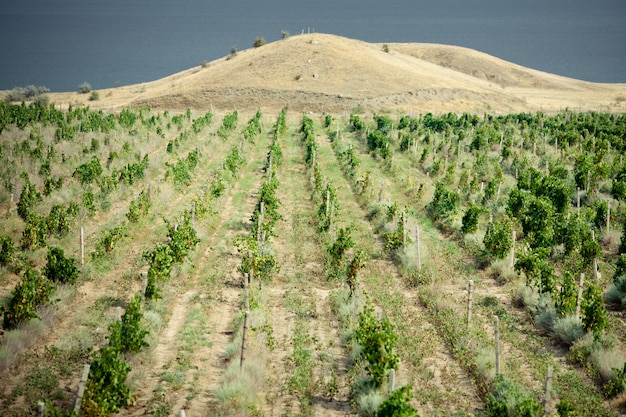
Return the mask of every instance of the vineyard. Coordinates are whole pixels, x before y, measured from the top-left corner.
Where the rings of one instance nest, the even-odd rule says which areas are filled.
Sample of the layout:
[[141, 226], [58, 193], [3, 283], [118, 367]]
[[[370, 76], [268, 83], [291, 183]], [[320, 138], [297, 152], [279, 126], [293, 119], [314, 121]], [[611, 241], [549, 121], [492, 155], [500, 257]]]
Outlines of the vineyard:
[[614, 416], [626, 413], [626, 160], [626, 116], [593, 112], [527, 113], [504, 115], [370, 113], [356, 110], [342, 113], [253, 112], [177, 113], [130, 107], [113, 114], [80, 106], [61, 110], [39, 103], [17, 105], [0, 102], [0, 311], [2, 318], [0, 353], [0, 415], [123, 415], [316, 416], [360, 415], [365, 416]]

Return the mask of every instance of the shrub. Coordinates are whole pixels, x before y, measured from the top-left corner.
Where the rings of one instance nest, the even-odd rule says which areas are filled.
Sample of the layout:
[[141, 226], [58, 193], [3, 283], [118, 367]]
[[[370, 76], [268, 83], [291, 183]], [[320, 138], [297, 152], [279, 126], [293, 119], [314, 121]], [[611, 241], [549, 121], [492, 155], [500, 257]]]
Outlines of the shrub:
[[527, 395], [519, 385], [500, 374], [495, 377], [494, 384], [494, 389], [487, 399], [487, 416], [492, 417], [507, 417], [511, 416], [528, 417], [541, 416], [543, 411], [540, 403], [533, 397]]
[[99, 100], [100, 96], [98, 91], [92, 91], [89, 97], [90, 102], [91, 101], [95, 101]]
[[620, 308], [626, 308], [626, 273], [625, 273], [615, 278], [614, 284], [610, 285], [606, 292], [604, 296], [605, 301], [610, 304], [616, 305]]
[[362, 356], [366, 359], [367, 363], [365, 367], [373, 382], [378, 387], [382, 386], [383, 381], [391, 368], [397, 370], [399, 359], [393, 352], [398, 336], [394, 332], [393, 326], [389, 320], [385, 317], [378, 319], [374, 314], [373, 308], [367, 304], [359, 315], [359, 326], [355, 332], [356, 338], [362, 349]]
[[579, 339], [584, 336], [584, 332], [581, 319], [576, 317], [575, 315], [568, 315], [568, 316], [557, 318], [554, 322], [552, 330], [553, 336], [562, 344], [568, 347], [574, 344]]
[[262, 37], [256, 37], [254, 41], [252, 46], [255, 48], [261, 47], [262, 46], [266, 44], [266, 42], [264, 38]]
[[26, 181], [23, 186], [21, 194], [20, 199], [17, 204], [17, 212], [20, 218], [26, 220], [30, 213], [33, 208], [33, 206], [42, 200], [42, 196], [36, 189], [35, 185], [33, 184], [26, 177]]
[[585, 331], [592, 331], [596, 334], [600, 333], [608, 324], [608, 318], [602, 295], [602, 290], [600, 286], [592, 284], [585, 288], [582, 305], [583, 323]]
[[91, 363], [89, 376], [83, 401], [81, 411], [81, 415], [98, 416], [103, 416], [118, 412], [120, 407], [128, 405], [132, 398], [131, 390], [125, 385], [126, 378], [131, 369], [130, 365], [126, 363], [121, 353], [114, 347], [110, 346], [106, 346], [99, 351], [96, 358]]
[[487, 210], [480, 206], [475, 205], [470, 203], [470, 204], [462, 218], [462, 222], [461, 233], [464, 234], [473, 233], [477, 231], [480, 214], [487, 212]]
[[412, 388], [409, 384], [400, 388], [392, 392], [386, 400], [382, 402], [376, 415], [378, 417], [419, 417], [417, 410], [410, 405], [410, 401], [413, 397]]
[[67, 283], [74, 284], [78, 276], [79, 272], [74, 258], [66, 258], [62, 249], [57, 247], [53, 247], [49, 249], [47, 257], [47, 263], [43, 271], [43, 275], [51, 281], [56, 282]]
[[141, 311], [141, 295], [137, 292], [132, 299], [120, 321], [117, 321], [111, 324], [110, 329], [111, 335], [109, 345], [114, 347], [121, 352], [138, 352], [143, 347], [149, 344], [144, 340], [148, 333], [141, 325], [143, 315]]
[[432, 202], [428, 206], [427, 208], [431, 217], [436, 221], [446, 222], [460, 210], [460, 195], [456, 192], [451, 191], [445, 188], [444, 184], [441, 182], [437, 182]]
[[49, 282], [36, 271], [28, 268], [24, 273], [21, 282], [15, 286], [7, 306], [2, 309], [3, 315], [3, 326], [5, 330], [17, 328], [16, 327], [22, 322], [39, 317], [36, 310], [38, 306], [47, 302], [54, 289]]
[[9, 236], [4, 235], [0, 237], [0, 265], [5, 266], [9, 265], [12, 261], [15, 250], [14, 244], [12, 240]]
[[84, 94], [88, 93], [92, 91], [92, 89], [91, 85], [87, 82], [83, 82], [83, 83], [79, 85], [78, 89], [78, 93], [83, 94]]

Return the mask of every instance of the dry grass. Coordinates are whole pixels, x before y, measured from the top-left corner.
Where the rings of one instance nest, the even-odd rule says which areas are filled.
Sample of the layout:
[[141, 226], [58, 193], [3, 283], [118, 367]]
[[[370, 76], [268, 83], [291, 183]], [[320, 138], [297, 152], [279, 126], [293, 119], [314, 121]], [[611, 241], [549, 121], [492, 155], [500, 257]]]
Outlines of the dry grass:
[[100, 100], [90, 103], [87, 96], [74, 93], [51, 93], [50, 100], [62, 106], [80, 104], [115, 110], [130, 106], [145, 106], [173, 111], [183, 111], [187, 108], [204, 111], [219, 109], [279, 109], [287, 105], [291, 110], [343, 112], [359, 108], [366, 110], [379, 109], [442, 113], [450, 112], [499, 113], [530, 111], [556, 112], [564, 109], [621, 112], [626, 110], [626, 84], [599, 84], [580, 81], [533, 70], [469, 49], [451, 46], [410, 43], [389, 45], [390, 53], [383, 52], [381, 45], [325, 34], [311, 34], [297, 36], [240, 52], [233, 59], [222, 58], [205, 65], [195, 67], [153, 82], [101, 90]]

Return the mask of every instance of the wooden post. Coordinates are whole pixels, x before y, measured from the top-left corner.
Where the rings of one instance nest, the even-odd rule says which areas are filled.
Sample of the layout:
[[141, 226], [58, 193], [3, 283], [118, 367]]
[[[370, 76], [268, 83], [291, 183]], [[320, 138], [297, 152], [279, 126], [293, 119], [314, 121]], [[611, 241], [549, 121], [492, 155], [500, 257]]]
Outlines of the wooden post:
[[249, 309], [249, 292], [248, 277], [248, 273], [244, 273], [243, 276], [244, 296], [244, 307], [247, 312]]
[[186, 417], [186, 415], [185, 410], [181, 409], [179, 413], [179, 417]]
[[549, 416], [551, 413], [551, 392], [552, 384], [553, 370], [553, 366], [549, 364], [547, 371], [546, 383], [544, 403], [544, 416]]
[[81, 225], [80, 232], [79, 240], [80, 242], [80, 259], [81, 267], [84, 267], [84, 229]]
[[483, 193], [484, 185], [484, 181], [481, 181], [480, 189], [480, 193]]
[[394, 390], [395, 392], [395, 371], [392, 367], [389, 372], [388, 391], [388, 395], [390, 395]]
[[580, 217], [580, 187], [577, 187], [577, 212]]
[[78, 391], [77, 398], [75, 403], [74, 412], [78, 415], [80, 415], [80, 410], [83, 396], [89, 373], [90, 364], [85, 364], [83, 370], [82, 376], [78, 386]]
[[584, 278], [585, 274], [581, 273], [579, 280], [577, 299], [575, 313], [576, 318], [580, 318], [581, 307], [583, 291], [584, 282]]
[[591, 192], [590, 191], [591, 172], [588, 169], [587, 176], [587, 193]]
[[[597, 282], [600, 278], [600, 275], [598, 265], [598, 261], [597, 257], [594, 257], [593, 262], [593, 268], [594, 278]], [[592, 241], [595, 241], [595, 232], [592, 228], [591, 233], [591, 237]]]
[[610, 199], [607, 199], [607, 210], [606, 227], [606, 231], [607, 237], [610, 230], [610, 212], [611, 214], [610, 205]]
[[148, 273], [147, 271], [143, 271], [142, 274], [142, 289], [141, 291], [142, 301], [145, 300], [145, 294], [147, 289], [148, 279], [147, 277]]
[[404, 210], [402, 213], [402, 218], [403, 236], [402, 235], [403, 242], [403, 246], [406, 245], [407, 238], [406, 225], [406, 213]]
[[500, 364], [500, 359], [499, 336], [499, 320], [498, 316], [494, 316], [494, 330], [495, 352], [495, 372], [497, 376], [501, 373]]
[[473, 288], [473, 280], [469, 280], [468, 287], [468, 292], [467, 313], [467, 324], [466, 324], [468, 331], [469, 329], [471, 324], [472, 308]]
[[121, 307], [117, 306], [119, 307], [116, 307], [115, 321], [120, 321], [121, 319], [122, 314], [121, 313]]
[[44, 407], [45, 403], [40, 401], [37, 404], [38, 411], [38, 415], [39, 417], [43, 417], [44, 415]]
[[248, 250], [248, 258], [250, 259], [250, 263], [249, 278], [249, 283], [252, 284], [254, 277], [254, 273], [253, 262], [254, 258], [251, 250]]
[[511, 234], [512, 240], [512, 244], [510, 252], [510, 260], [509, 264], [510, 268], [513, 268], [515, 264], [515, 254], [516, 236], [516, 232], [514, 229]]
[[326, 219], [328, 219], [330, 214], [330, 190], [327, 189], [326, 196], [326, 204], [325, 211]]
[[257, 220], [258, 220], [257, 229], [257, 239], [260, 243], [261, 241], [261, 230], [263, 221], [264, 213], [264, 203], [262, 200], [260, 203], [260, 211]]
[[496, 200], [496, 202], [498, 202], [500, 197], [501, 191], [501, 189], [502, 183], [499, 183], [498, 186]]
[[249, 312], [248, 310], [245, 311], [244, 324], [242, 338], [242, 343], [240, 361], [240, 370], [244, 369], [243, 368], [243, 364], [245, 359], [245, 348], [248, 328]]
[[418, 272], [421, 272], [421, 256], [420, 239], [420, 235], [419, 228], [420, 227], [416, 226], [416, 237], [417, 257], [417, 262]]
[[359, 324], [358, 323], [359, 314], [358, 299], [358, 278], [356, 282], [355, 281], [354, 300], [354, 309], [355, 325]]

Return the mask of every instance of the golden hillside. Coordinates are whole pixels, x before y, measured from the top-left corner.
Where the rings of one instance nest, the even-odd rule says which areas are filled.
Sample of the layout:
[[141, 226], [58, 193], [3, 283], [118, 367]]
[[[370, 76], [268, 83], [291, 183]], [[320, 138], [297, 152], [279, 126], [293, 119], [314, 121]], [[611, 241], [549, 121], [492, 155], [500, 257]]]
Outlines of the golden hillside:
[[556, 112], [564, 109], [626, 112], [626, 84], [604, 84], [585, 82], [529, 69], [470, 49], [452, 46], [414, 43], [388, 44], [389, 52], [383, 52], [383, 44], [374, 44], [327, 34], [309, 34], [296, 36], [243, 51], [153, 82], [102, 90], [98, 102], [88, 102], [87, 96], [76, 93], [56, 93], [50, 98], [58, 104], [82, 103], [107, 109], [115, 109], [126, 106], [149, 106], [156, 109], [182, 110], [189, 107], [199, 111], [215, 109], [277, 109], [287, 106], [292, 110], [342, 112], [358, 107], [371, 110], [382, 109], [422, 112], [492, 112], [497, 113], [531, 111]]

